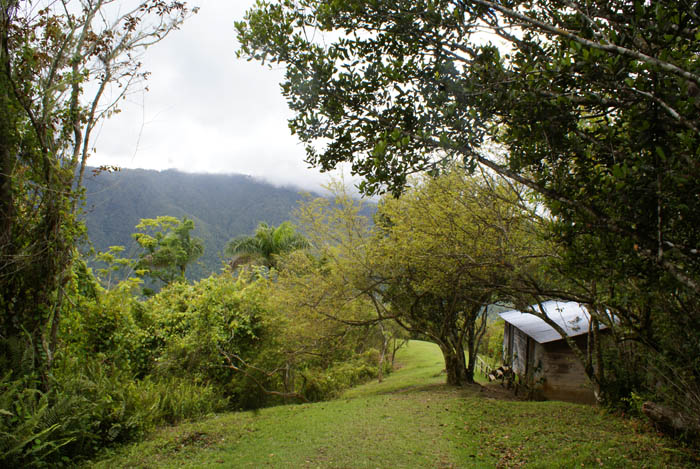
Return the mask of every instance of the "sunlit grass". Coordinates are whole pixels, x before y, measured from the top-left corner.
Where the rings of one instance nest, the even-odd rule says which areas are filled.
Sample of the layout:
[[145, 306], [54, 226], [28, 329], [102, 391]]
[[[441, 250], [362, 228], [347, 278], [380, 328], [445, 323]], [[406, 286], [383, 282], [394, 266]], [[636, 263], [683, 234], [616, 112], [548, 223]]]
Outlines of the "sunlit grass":
[[389, 375], [380, 383], [373, 381], [348, 390], [343, 394], [343, 398], [361, 397], [392, 392], [400, 390], [406, 390], [413, 387], [426, 386], [445, 383], [445, 375], [442, 371], [444, 367], [443, 356], [438, 347], [431, 343], [422, 341], [411, 341], [408, 345], [398, 350], [395, 363], [397, 370]]
[[371, 382], [347, 392], [340, 399], [321, 403], [281, 406], [253, 412], [230, 413], [160, 430], [143, 442], [123, 448], [102, 461], [89, 463], [86, 467], [201, 468], [213, 467], [334, 468], [403, 468], [582, 467], [687, 467], [697, 463], [691, 455], [649, 431], [637, 422], [610, 415], [595, 407], [557, 402], [522, 402], [489, 398], [478, 385], [462, 389], [445, 386], [442, 357], [438, 348], [430, 343], [413, 341], [396, 356], [401, 367], [381, 383]]

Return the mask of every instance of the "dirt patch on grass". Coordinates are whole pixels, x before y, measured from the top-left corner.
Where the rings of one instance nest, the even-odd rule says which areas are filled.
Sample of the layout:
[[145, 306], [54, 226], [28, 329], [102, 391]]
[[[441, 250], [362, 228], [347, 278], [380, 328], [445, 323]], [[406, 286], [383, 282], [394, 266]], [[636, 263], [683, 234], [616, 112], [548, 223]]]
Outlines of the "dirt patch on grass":
[[519, 396], [515, 394], [514, 389], [509, 389], [499, 383], [494, 382], [478, 386], [480, 386], [479, 394], [485, 398], [509, 401], [523, 401], [527, 400], [525, 396]]
[[202, 448], [210, 446], [212, 443], [212, 438], [207, 433], [199, 431], [192, 431], [179, 436], [173, 440], [164, 445], [162, 449], [172, 452], [178, 452], [187, 448], [192, 447]]
[[519, 396], [515, 395], [514, 390], [503, 387], [498, 383], [490, 383], [483, 385], [478, 383], [466, 385], [460, 387], [454, 386], [450, 386], [444, 383], [436, 383], [432, 384], [415, 386], [410, 386], [389, 391], [385, 394], [393, 394], [397, 395], [408, 394], [422, 394], [446, 396], [472, 397], [477, 396], [489, 399], [494, 399], [506, 401], [527, 401], [526, 396]]

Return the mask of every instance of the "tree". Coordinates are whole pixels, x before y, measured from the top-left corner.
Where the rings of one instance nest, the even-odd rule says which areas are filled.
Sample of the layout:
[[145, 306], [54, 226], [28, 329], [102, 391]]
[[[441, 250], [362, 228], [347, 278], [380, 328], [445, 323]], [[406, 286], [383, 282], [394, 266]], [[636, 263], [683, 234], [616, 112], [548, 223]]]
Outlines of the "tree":
[[543, 244], [534, 235], [534, 225], [530, 220], [530, 213], [520, 208], [517, 203], [521, 194], [503, 181], [489, 177], [467, 177], [463, 168], [457, 168], [437, 178], [427, 177], [398, 198], [386, 198], [380, 206], [376, 223], [380, 234], [373, 256], [381, 266], [374, 275], [387, 285], [382, 294], [389, 313], [409, 330], [423, 334], [440, 346], [445, 359], [448, 384], [473, 383], [477, 351], [486, 327], [486, 309], [489, 304], [506, 299], [516, 276], [526, 274], [536, 261], [545, 256]]
[[[314, 310], [321, 316], [360, 326], [392, 320], [412, 334], [425, 338], [439, 345], [444, 357], [448, 384], [460, 385], [472, 382], [478, 346], [486, 325], [486, 306], [508, 292], [514, 272], [525, 272], [537, 258], [543, 246], [531, 232], [530, 213], [519, 208], [516, 202], [520, 194], [512, 187], [487, 176], [482, 179], [465, 176], [463, 169], [456, 169], [438, 178], [424, 177], [398, 199], [384, 198], [380, 204], [373, 224], [359, 215], [359, 209], [353, 200], [340, 193], [334, 204], [320, 199], [301, 208], [299, 217], [319, 260], [315, 273], [294, 273], [291, 278], [305, 290], [297, 295], [305, 306]], [[362, 304], [373, 307], [374, 315], [367, 317], [366, 308], [358, 308]], [[305, 269], [313, 272], [312, 263], [308, 262]]]
[[106, 252], [100, 252], [96, 253], [95, 257], [97, 261], [105, 266], [96, 270], [96, 277], [105, 289], [109, 290], [119, 282], [119, 272], [127, 271], [126, 278], [133, 272], [134, 262], [132, 259], [120, 257], [125, 248], [122, 246], [110, 246]]
[[133, 235], [134, 239], [144, 250], [135, 265], [136, 270], [145, 270], [145, 274], [160, 281], [165, 285], [178, 281], [185, 281], [186, 267], [202, 255], [204, 251], [204, 245], [202, 239], [191, 237], [190, 233], [195, 227], [194, 222], [186, 217], [181, 220], [168, 216], [161, 216], [154, 219], [142, 219], [136, 227], [140, 232]]
[[[283, 91], [294, 114], [289, 126], [307, 145], [308, 162], [327, 170], [343, 161], [351, 162], [355, 172], [365, 177], [363, 188], [369, 193], [379, 191], [382, 183], [399, 192], [410, 172], [432, 169], [444, 157], [459, 157], [472, 165], [477, 163], [519, 180], [545, 195], [558, 216], [583, 218], [602, 232], [621, 236], [638, 246], [633, 255], [648, 260], [686, 286], [697, 291], [697, 279], [687, 271], [697, 267], [696, 238], [685, 239], [698, 203], [683, 195], [696, 192], [698, 121], [695, 102], [700, 82], [696, 28], [700, 20], [690, 2], [657, 2], [647, 6], [644, 1], [567, 3], [552, 1], [496, 3], [485, 0], [466, 2], [452, 0], [338, 2], [318, 0], [301, 2], [285, 1], [255, 6], [237, 26], [242, 55], [288, 66]], [[500, 161], [483, 150], [486, 142], [495, 142], [507, 149], [507, 161]], [[337, 34], [322, 44], [306, 31], [310, 28]], [[504, 53], [477, 33], [484, 30], [503, 43]], [[328, 144], [320, 150], [315, 142], [328, 138]]]
[[260, 262], [268, 268], [275, 266], [277, 256], [294, 250], [306, 248], [309, 244], [304, 237], [296, 231], [293, 225], [287, 221], [275, 227], [262, 222], [257, 226], [254, 236], [243, 236], [230, 240], [226, 247], [225, 253], [233, 258], [232, 267], [248, 262]]
[[87, 160], [92, 150], [91, 134], [100, 121], [118, 110], [117, 103], [148, 75], [142, 70], [139, 55], [147, 47], [159, 41], [176, 28], [191, 13], [184, 3], [149, 0], [134, 3], [132, 9], [117, 8], [117, 0], [89, 0], [51, 2], [44, 9], [34, 1], [5, 0], [0, 3], [0, 242], [2, 252], [0, 259], [0, 300], [2, 339], [15, 338], [27, 344], [27, 350], [33, 350], [35, 369], [42, 371], [45, 387], [56, 344], [64, 293], [77, 241], [85, 235], [83, 227], [76, 217], [81, 198], [81, 185]]
[[365, 179], [362, 188], [370, 193], [387, 189], [399, 193], [411, 172], [438, 170], [445, 159], [463, 160], [470, 168], [482, 165], [538, 191], [553, 221], [551, 233], [565, 250], [559, 270], [569, 277], [594, 310], [612, 308], [619, 319], [622, 339], [641, 342], [665, 371], [655, 373], [650, 382], [683, 375], [670, 386], [698, 396], [698, 363], [687, 357], [698, 357], [700, 296], [700, 235], [696, 215], [700, 209], [699, 145], [700, 133], [700, 42], [696, 33], [700, 24], [695, 1], [558, 2], [552, 0], [497, 2], [487, 0], [287, 1], [257, 4], [237, 26], [242, 56], [287, 66], [282, 89], [294, 114], [289, 126], [307, 146], [307, 162], [326, 170], [346, 161]]

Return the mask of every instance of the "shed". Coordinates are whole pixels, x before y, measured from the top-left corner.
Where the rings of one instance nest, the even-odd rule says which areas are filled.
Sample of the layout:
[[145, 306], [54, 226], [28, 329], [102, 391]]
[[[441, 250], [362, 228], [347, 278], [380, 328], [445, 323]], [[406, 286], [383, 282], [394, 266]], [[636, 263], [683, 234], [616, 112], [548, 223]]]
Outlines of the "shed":
[[[515, 310], [499, 313], [505, 322], [503, 349], [504, 362], [512, 366], [514, 373], [522, 379], [527, 379], [544, 398], [581, 402], [595, 402], [595, 397], [582, 365], [568, 344], [557, 331], [536, 315]], [[582, 350], [586, 350], [587, 336], [589, 329], [590, 316], [585, 306], [575, 302], [551, 300], [529, 307], [535, 311], [542, 311], [559, 325], [577, 344]]]

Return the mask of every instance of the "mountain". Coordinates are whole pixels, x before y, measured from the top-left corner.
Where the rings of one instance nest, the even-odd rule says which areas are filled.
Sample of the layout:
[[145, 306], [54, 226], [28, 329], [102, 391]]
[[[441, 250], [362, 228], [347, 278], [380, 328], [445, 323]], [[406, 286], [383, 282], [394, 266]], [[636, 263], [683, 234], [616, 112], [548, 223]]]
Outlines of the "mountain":
[[245, 175], [190, 174], [172, 170], [160, 171], [137, 169], [123, 169], [117, 172], [93, 174], [91, 170], [86, 170], [86, 203], [83, 216], [88, 228], [88, 235], [94, 248], [99, 251], [106, 251], [110, 246], [121, 245], [126, 247], [124, 256], [135, 258], [138, 254], [138, 247], [131, 237], [140, 219], [167, 215], [179, 218], [186, 216], [194, 220], [196, 227], [192, 234], [203, 239], [205, 244], [205, 252], [196, 265], [189, 266], [187, 277], [192, 280], [202, 278], [221, 269], [223, 259], [222, 253], [227, 241], [236, 236], [252, 234], [259, 222], [277, 225], [291, 218], [293, 210], [304, 196], [299, 189], [278, 187]]

